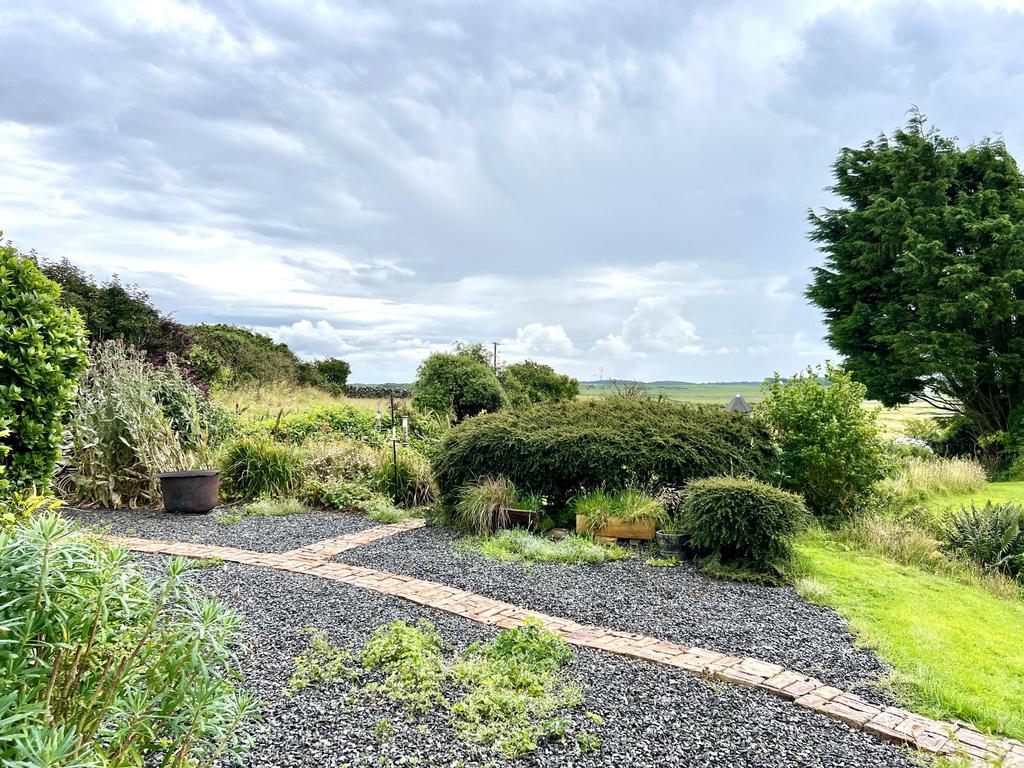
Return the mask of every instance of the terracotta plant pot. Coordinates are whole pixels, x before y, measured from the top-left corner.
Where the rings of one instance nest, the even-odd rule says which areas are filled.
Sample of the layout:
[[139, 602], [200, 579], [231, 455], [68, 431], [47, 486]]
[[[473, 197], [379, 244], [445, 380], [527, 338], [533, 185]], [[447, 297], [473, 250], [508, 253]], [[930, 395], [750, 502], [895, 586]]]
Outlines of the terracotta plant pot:
[[219, 504], [219, 489], [220, 485], [219, 472], [215, 470], [194, 470], [163, 473], [157, 475], [160, 482], [165, 511], [176, 513], [207, 513]]
[[655, 539], [655, 526], [653, 522], [647, 523], [627, 523], [619, 518], [611, 517], [606, 524], [596, 530], [591, 530], [587, 523], [585, 515], [576, 515], [576, 521], [577, 533], [591, 533], [596, 537], [622, 539], [651, 541]]

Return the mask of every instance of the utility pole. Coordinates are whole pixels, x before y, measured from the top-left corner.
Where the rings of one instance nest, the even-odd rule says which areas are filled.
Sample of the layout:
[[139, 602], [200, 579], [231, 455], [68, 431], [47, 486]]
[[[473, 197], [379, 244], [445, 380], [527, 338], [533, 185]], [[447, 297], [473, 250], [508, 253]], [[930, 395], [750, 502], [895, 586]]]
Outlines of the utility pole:
[[496, 375], [497, 374], [498, 362], [498, 347], [500, 342], [492, 341], [493, 349], [493, 369]]

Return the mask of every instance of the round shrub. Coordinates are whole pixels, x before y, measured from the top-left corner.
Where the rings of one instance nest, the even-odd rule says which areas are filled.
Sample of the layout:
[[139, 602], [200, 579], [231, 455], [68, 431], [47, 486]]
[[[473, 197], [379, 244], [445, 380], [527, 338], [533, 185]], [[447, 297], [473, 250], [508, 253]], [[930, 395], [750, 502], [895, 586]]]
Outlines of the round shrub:
[[266, 496], [284, 496], [292, 494], [301, 486], [304, 476], [306, 456], [302, 450], [291, 445], [276, 443], [266, 436], [245, 436], [229, 442], [224, 446], [221, 459], [221, 471], [231, 493], [236, 497], [250, 499]]
[[791, 557], [793, 543], [807, 516], [807, 510], [800, 496], [752, 479], [728, 477], [716, 477], [692, 481], [687, 487], [681, 507], [681, 519], [694, 547], [718, 558], [721, 562], [768, 574], [780, 572]]
[[76, 382], [86, 366], [84, 328], [77, 311], [59, 306], [60, 288], [47, 279], [32, 260], [23, 256], [11, 245], [0, 242], [0, 493], [47, 487], [60, 453], [62, 423], [73, 402]]
[[775, 452], [768, 432], [758, 421], [712, 406], [614, 398], [542, 404], [474, 417], [448, 431], [432, 462], [441, 497], [447, 509], [454, 509], [461, 488], [482, 477], [505, 476], [519, 489], [546, 497], [550, 509], [561, 510], [572, 496], [598, 487], [613, 491], [629, 487], [656, 487], [682, 484], [690, 479], [733, 472], [768, 478], [775, 467]]

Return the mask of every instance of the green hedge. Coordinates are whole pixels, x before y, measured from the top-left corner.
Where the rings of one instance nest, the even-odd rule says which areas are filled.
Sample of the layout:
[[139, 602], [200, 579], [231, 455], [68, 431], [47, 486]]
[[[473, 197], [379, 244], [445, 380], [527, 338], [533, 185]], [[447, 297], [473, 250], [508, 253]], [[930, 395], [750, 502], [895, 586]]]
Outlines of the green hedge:
[[449, 430], [432, 461], [443, 504], [453, 509], [462, 486], [485, 476], [504, 476], [524, 491], [545, 495], [550, 509], [560, 510], [574, 494], [596, 488], [611, 490], [638, 485], [678, 485], [695, 478], [727, 473], [739, 473], [768, 478], [773, 472], [777, 461], [770, 436], [758, 420], [727, 412], [716, 406], [612, 398], [544, 404], [474, 417]]
[[766, 574], [781, 573], [791, 558], [793, 544], [797, 534], [809, 516], [802, 497], [752, 479], [729, 477], [714, 477], [693, 481], [686, 487], [680, 511], [682, 526], [688, 533], [693, 546], [714, 556], [723, 564], [742, 567]]
[[374, 442], [381, 442], [383, 436], [376, 430], [374, 414], [364, 409], [346, 405], [339, 405], [313, 409], [308, 411], [283, 416], [279, 422], [274, 418], [267, 419], [259, 423], [260, 430], [268, 434], [276, 431], [277, 438], [290, 443], [301, 443], [314, 436], [335, 437], [339, 436], [354, 439], [366, 438]]

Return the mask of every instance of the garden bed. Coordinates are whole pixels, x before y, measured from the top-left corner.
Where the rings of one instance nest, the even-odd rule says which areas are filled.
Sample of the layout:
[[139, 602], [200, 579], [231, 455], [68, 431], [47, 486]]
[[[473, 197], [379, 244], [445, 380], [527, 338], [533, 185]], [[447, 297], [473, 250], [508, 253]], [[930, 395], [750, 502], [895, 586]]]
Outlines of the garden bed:
[[806, 603], [793, 589], [722, 581], [702, 574], [694, 563], [686, 562], [671, 568], [646, 566], [643, 556], [601, 565], [571, 566], [504, 562], [466, 551], [457, 545], [459, 536], [443, 528], [431, 527], [407, 533], [339, 555], [338, 560], [442, 583], [573, 620], [625, 630], [728, 653], [764, 659], [807, 673], [837, 687], [852, 690], [875, 702], [893, 703], [875, 684], [885, 676], [888, 669], [868, 650], [855, 647], [844, 620], [831, 609]]
[[[265, 701], [263, 724], [254, 725], [255, 744], [246, 766], [371, 766], [404, 764], [481, 766], [496, 763], [456, 737], [441, 710], [410, 718], [401, 705], [351, 696], [351, 683], [307, 687], [290, 697], [282, 693], [308, 640], [303, 628], [320, 627], [335, 645], [360, 648], [379, 625], [396, 620], [430, 619], [453, 650], [494, 636], [494, 629], [390, 597], [307, 576], [233, 565], [189, 571], [188, 577], [246, 614], [246, 650], [241, 661], [245, 684]], [[516, 766], [619, 766], [626, 760], [637, 767], [736, 765], [748, 766], [805, 765], [911, 766], [904, 753], [861, 732], [756, 690], [707, 682], [676, 669], [578, 648], [568, 674], [584, 691], [584, 702], [570, 717], [585, 720], [602, 741], [598, 751], [582, 756], [575, 743], [545, 745], [539, 753], [520, 758]], [[598, 714], [604, 723], [596, 727], [585, 718], [586, 710]], [[381, 739], [383, 721], [389, 724], [393, 732]]]
[[[360, 531], [380, 524], [360, 515], [347, 513], [316, 512], [270, 517], [243, 514], [238, 521], [228, 524], [218, 521], [222, 514], [217, 511], [203, 515], [170, 514], [160, 510], [88, 510], [65, 508], [62, 513], [83, 525], [97, 528], [115, 535], [198, 543], [239, 548], [262, 552], [282, 552], [308, 545], [321, 540]], [[242, 513], [242, 506], [229, 508], [231, 513]]]

